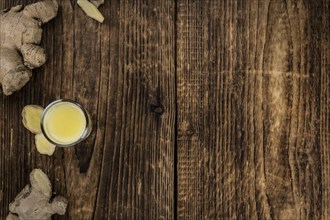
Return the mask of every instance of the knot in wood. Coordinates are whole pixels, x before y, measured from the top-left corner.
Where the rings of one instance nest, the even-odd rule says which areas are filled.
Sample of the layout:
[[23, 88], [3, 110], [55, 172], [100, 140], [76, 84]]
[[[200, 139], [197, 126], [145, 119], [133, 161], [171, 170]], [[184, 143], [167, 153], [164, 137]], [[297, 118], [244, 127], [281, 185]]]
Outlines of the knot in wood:
[[151, 104], [150, 107], [151, 112], [152, 112], [158, 115], [162, 115], [163, 114], [165, 110], [163, 105], [160, 103], [156, 103], [158, 104]]

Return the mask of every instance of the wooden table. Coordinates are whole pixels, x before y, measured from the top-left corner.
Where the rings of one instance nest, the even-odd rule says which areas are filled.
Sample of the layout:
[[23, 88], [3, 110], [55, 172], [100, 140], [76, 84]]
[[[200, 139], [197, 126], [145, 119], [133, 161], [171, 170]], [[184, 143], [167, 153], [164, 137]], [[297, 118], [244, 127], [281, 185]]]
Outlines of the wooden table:
[[[330, 219], [330, 0], [177, 0], [108, 0], [100, 9], [106, 18], [104, 23], [100, 24], [86, 16], [73, 0], [60, 0], [61, 7], [57, 17], [44, 27], [43, 40], [49, 59], [45, 65], [35, 71], [32, 80], [19, 92], [9, 97], [0, 96], [0, 218], [4, 219], [8, 212], [8, 205], [29, 181], [28, 176], [33, 168], [42, 168], [51, 178], [54, 192], [66, 196], [69, 202], [67, 214], [53, 219], [190, 219]], [[52, 157], [40, 155], [34, 146], [34, 137], [21, 124], [21, 111], [26, 104], [45, 105], [58, 98], [70, 98], [81, 102], [92, 115], [94, 129], [89, 139], [76, 147], [58, 148]], [[38, 0], [0, 0], [0, 8], [34, 2]]]

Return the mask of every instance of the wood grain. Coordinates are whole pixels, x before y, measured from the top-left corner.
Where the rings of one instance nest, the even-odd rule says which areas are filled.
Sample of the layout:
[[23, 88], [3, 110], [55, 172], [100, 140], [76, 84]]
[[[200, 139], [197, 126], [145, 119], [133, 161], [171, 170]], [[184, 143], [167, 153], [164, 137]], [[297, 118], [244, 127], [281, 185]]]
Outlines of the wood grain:
[[328, 110], [326, 102], [329, 95], [328, 85], [329, 7], [329, 1], [286, 1], [282, 0], [250, 1], [183, 1], [178, 1], [178, 50], [178, 69], [177, 73], [178, 85], [178, 219], [329, 219], [328, 183], [329, 156], [328, 147]]
[[[100, 9], [106, 18], [104, 23], [100, 24], [87, 17], [77, 5], [75, 0], [60, 1], [60, 11], [56, 18], [44, 26], [43, 43], [49, 58], [44, 66], [34, 71], [33, 79], [19, 92], [9, 97], [0, 96], [0, 219], [4, 219], [8, 212], [8, 205], [28, 182], [28, 175], [33, 168], [42, 168], [51, 178], [54, 192], [65, 196], [70, 200], [66, 216], [55, 216], [54, 219], [257, 219], [330, 219], [330, 8], [330, 0], [250, 0], [246, 1], [224, 0], [122, 0], [106, 1]], [[81, 102], [92, 115], [94, 131], [88, 140], [73, 148], [58, 148], [52, 157], [39, 155], [34, 146], [34, 138], [21, 124], [21, 111], [26, 104], [45, 105], [58, 98], [71, 98]], [[0, 0], [0, 9], [20, 4], [28, 4], [39, 0]]]
[[321, 42], [321, 60], [320, 73], [321, 71], [320, 106], [320, 138], [321, 174], [322, 198], [321, 215], [324, 220], [330, 218], [330, 147], [329, 149], [330, 141], [330, 27], [330, 1], [325, 0], [323, 3], [322, 12], [320, 13], [322, 17], [321, 21], [322, 25], [321, 26], [322, 30], [320, 38]]
[[[69, 201], [68, 213], [64, 216], [57, 216], [53, 219], [174, 219], [174, 171], [175, 107], [174, 24], [174, 3], [170, 1], [144, 1], [107, 1], [100, 9], [106, 18], [102, 25], [87, 17], [73, 1], [60, 1], [60, 10], [58, 16], [44, 27], [43, 42], [48, 54], [49, 59], [45, 66], [35, 71], [34, 77], [22, 91], [10, 97], [0, 96], [0, 134], [1, 140], [0, 168], [1, 172], [0, 193], [1, 208], [0, 215], [1, 220], [8, 214], [8, 204], [28, 182], [28, 174], [34, 168], [42, 168], [51, 178], [55, 192], [67, 197]], [[87, 141], [73, 148], [58, 148], [52, 157], [42, 156], [36, 152], [32, 135], [21, 126], [21, 110], [27, 104], [39, 104], [44, 106], [58, 98], [70, 98], [81, 102], [92, 116], [94, 131]], [[1, 9], [19, 4], [26, 4], [37, 1], [0, 1]]]

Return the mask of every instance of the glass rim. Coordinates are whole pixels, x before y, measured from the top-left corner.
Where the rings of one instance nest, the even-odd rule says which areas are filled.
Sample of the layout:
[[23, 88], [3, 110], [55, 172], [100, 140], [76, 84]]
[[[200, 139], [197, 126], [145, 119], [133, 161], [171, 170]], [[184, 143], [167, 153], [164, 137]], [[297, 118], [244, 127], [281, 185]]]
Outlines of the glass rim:
[[[73, 146], [85, 140], [86, 136], [88, 132], [89, 126], [90, 120], [89, 122], [89, 117], [87, 112], [82, 106], [79, 102], [69, 99], [58, 99], [60, 100], [56, 100], [48, 104], [47, 106], [44, 110], [41, 117], [40, 124], [42, 133], [49, 142], [59, 147], [66, 147]], [[86, 125], [84, 131], [77, 141], [68, 144], [58, 143], [50, 138], [47, 134], [44, 127], [44, 119], [47, 113], [53, 106], [62, 102], [66, 102], [71, 103], [77, 106], [83, 113], [85, 117], [86, 121]]]

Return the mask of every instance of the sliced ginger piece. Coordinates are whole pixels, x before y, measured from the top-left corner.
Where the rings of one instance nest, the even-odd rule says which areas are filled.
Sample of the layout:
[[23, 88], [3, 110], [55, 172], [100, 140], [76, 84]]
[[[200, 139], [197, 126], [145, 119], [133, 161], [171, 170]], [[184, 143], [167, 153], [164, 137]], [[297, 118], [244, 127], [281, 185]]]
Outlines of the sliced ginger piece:
[[53, 155], [53, 154], [55, 150], [56, 146], [49, 142], [46, 138], [42, 133], [35, 135], [35, 141], [36, 147], [38, 151], [40, 154], [44, 154], [49, 156]]
[[87, 0], [78, 0], [77, 3], [87, 15], [88, 16], [96, 20], [101, 23], [103, 23], [104, 19], [103, 15], [101, 13], [95, 5]]
[[35, 134], [35, 141], [36, 147], [39, 153], [51, 156], [54, 153], [56, 146], [49, 142], [46, 138], [42, 133], [40, 123], [42, 115], [44, 108], [40, 106], [36, 105], [28, 105], [26, 106], [25, 106], [22, 112], [22, 117], [23, 117], [22, 121], [24, 126], [30, 131]]
[[39, 134], [42, 132], [41, 129], [40, 122], [42, 114], [44, 110], [44, 108], [40, 106], [36, 105], [28, 105], [26, 106], [25, 106], [22, 112], [22, 120], [24, 127], [28, 129], [30, 131], [35, 134]]

